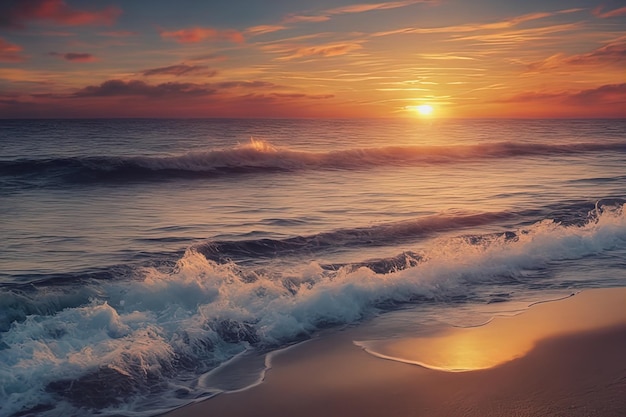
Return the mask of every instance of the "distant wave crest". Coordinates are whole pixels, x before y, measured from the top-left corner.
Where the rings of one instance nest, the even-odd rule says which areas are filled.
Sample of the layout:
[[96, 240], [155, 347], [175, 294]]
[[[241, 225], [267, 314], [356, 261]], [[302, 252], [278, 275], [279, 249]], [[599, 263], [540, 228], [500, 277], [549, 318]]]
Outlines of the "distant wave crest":
[[196, 151], [174, 156], [93, 156], [50, 159], [24, 159], [12, 161], [0, 161], [0, 176], [14, 176], [56, 179], [69, 182], [102, 181], [141, 181], [183, 178], [208, 177], [231, 174], [311, 170], [355, 170], [389, 166], [401, 166], [456, 163], [493, 158], [511, 158], [521, 156], [539, 156], [595, 152], [626, 152], [626, 143], [529, 144], [509, 142], [487, 143], [471, 145], [437, 146], [426, 145], [359, 148], [322, 152], [300, 151], [282, 147], [276, 147], [265, 141], [252, 140], [248, 143], [230, 148], [205, 151]]

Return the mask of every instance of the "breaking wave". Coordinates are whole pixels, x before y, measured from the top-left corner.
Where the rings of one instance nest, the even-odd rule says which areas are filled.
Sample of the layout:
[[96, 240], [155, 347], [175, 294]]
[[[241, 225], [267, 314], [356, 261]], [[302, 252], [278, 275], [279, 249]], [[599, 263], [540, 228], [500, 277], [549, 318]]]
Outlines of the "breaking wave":
[[[202, 384], [203, 377], [231, 358], [250, 350], [268, 351], [306, 339], [321, 329], [353, 323], [399, 305], [444, 302], [452, 298], [480, 296], [480, 289], [504, 283], [532, 284], [540, 270], [555, 262], [561, 262], [626, 248], [626, 212], [623, 205], [595, 209], [585, 223], [567, 225], [549, 219], [505, 233], [439, 239], [416, 252], [405, 252], [394, 257], [329, 268], [314, 262], [285, 270], [274, 271], [247, 269], [232, 261], [216, 262], [210, 255], [229, 248], [192, 247], [171, 269], [149, 267], [137, 268], [131, 276], [116, 280], [88, 280], [81, 286], [34, 285], [22, 288], [9, 288], [0, 299], [3, 324], [0, 342], [0, 410], [2, 415], [61, 415], [98, 413], [102, 415], [139, 415], [150, 405], [150, 414], [155, 414], [155, 404], [166, 409], [213, 395], [220, 390]], [[358, 233], [348, 233], [350, 242], [368, 238]], [[376, 232], [383, 241], [386, 233], [383, 228]], [[299, 243], [287, 241], [286, 245], [296, 248]]]

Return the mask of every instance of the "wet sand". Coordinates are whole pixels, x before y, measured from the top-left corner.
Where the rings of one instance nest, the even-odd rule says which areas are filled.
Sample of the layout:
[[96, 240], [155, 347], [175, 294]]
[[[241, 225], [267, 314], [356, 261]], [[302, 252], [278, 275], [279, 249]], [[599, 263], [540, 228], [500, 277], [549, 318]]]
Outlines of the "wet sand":
[[[442, 329], [441, 333], [428, 338], [436, 350], [444, 343], [457, 347], [471, 335], [477, 340], [509, 340], [498, 349], [512, 352], [501, 362], [479, 369], [461, 372], [444, 371], [373, 356], [355, 344], [349, 331], [309, 341], [277, 355], [262, 384], [242, 392], [224, 394], [168, 413], [167, 417], [234, 416], [403, 416], [448, 416], [515, 417], [546, 416], [581, 417], [585, 416], [626, 417], [626, 288], [587, 290], [565, 300], [537, 305], [515, 317], [497, 319], [484, 326], [470, 329]], [[403, 339], [376, 346], [377, 351], [391, 352], [411, 361], [428, 364], [428, 348], [421, 351], [416, 347], [425, 344], [423, 339]], [[482, 351], [486, 357], [494, 356], [492, 351], [473, 345], [472, 358]]]

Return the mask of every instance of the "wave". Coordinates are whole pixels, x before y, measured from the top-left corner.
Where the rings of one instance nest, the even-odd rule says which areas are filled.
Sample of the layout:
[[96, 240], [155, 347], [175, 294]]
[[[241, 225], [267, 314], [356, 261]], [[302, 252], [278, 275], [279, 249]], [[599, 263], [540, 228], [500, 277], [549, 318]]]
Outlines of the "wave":
[[[531, 219], [537, 219], [549, 213], [552, 219], [564, 225], [581, 225], [588, 221], [590, 211], [595, 213], [602, 206], [614, 206], [623, 205], [626, 200], [619, 198], [606, 198], [597, 202], [594, 210], [589, 201], [571, 201], [565, 204], [561, 203], [547, 205], [541, 209], [530, 209], [513, 211], [470, 213], [457, 212], [451, 213], [443, 213], [406, 220], [376, 224], [365, 227], [340, 229], [309, 235], [277, 239], [270, 238], [208, 241], [194, 245], [193, 249], [212, 261], [220, 263], [232, 261], [256, 261], [269, 258], [309, 255], [315, 255], [329, 251], [348, 249], [378, 247], [411, 243], [448, 231], [460, 233], [465, 229], [497, 223], [501, 226], [505, 223], [513, 224], [526, 223]], [[395, 258], [360, 263], [359, 266], [365, 266], [380, 273], [392, 272], [406, 263], [405, 253]], [[515, 232], [510, 231], [491, 235], [471, 236], [467, 238], [477, 242], [482, 239], [500, 236], [510, 240], [517, 236]], [[326, 265], [331, 269], [345, 266], [349, 264]], [[414, 258], [418, 255], [412, 252], [410, 257]]]
[[305, 236], [299, 236], [282, 239], [258, 239], [227, 241], [210, 241], [195, 245], [193, 249], [200, 253], [210, 260], [218, 262], [233, 260], [270, 258], [278, 256], [282, 257], [305, 254], [315, 254], [333, 248], [351, 248], [384, 246], [412, 241], [449, 230], [461, 230], [465, 228], [483, 225], [498, 221], [522, 217], [525, 213], [503, 212], [492, 213], [458, 214], [440, 214], [402, 221], [349, 229], [342, 229]]
[[202, 178], [232, 174], [313, 170], [352, 170], [395, 165], [400, 166], [426, 164], [443, 164], [486, 159], [575, 154], [593, 152], [626, 152], [626, 143], [537, 144], [505, 142], [447, 146], [392, 146], [373, 148], [362, 148], [321, 152], [300, 151], [274, 146], [265, 141], [251, 140], [250, 143], [231, 148], [189, 153], [173, 156], [104, 156], [38, 159], [23, 159], [12, 161], [0, 161], [0, 176], [15, 177], [46, 178], [72, 182], [107, 181], [139, 181], [175, 178]]
[[72, 290], [76, 292], [71, 299], [66, 293], [70, 288], [49, 286], [8, 290], [0, 300], [0, 311], [19, 310], [24, 303], [31, 303], [31, 313], [18, 317], [0, 333], [0, 400], [3, 415], [23, 414], [29, 411], [43, 415], [95, 414], [104, 415], [154, 415], [156, 405], [163, 410], [214, 395], [216, 391], [199, 383], [213, 369], [246, 350], [255, 349], [266, 351], [304, 340], [323, 328], [353, 323], [399, 305], [466, 299], [496, 286], [514, 283], [532, 285], [553, 262], [567, 262], [626, 248], [626, 206], [598, 207], [584, 223], [567, 225], [551, 220], [544, 220], [507, 233], [440, 239], [421, 249], [419, 255], [409, 252], [382, 261], [405, 265], [377, 272], [374, 267], [379, 260], [331, 268], [313, 262], [286, 270], [265, 271], [245, 269], [233, 262], [218, 263], [209, 259], [195, 248], [190, 248], [171, 271], [149, 267], [136, 269], [133, 275], [124, 280], [86, 281]]

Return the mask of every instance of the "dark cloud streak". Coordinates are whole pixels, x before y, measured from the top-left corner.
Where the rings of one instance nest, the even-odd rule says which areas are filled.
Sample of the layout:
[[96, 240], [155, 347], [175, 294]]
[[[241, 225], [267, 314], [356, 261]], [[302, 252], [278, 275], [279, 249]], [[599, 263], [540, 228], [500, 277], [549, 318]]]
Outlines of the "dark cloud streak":
[[[223, 93], [235, 99], [244, 99], [258, 101], [279, 101], [303, 99], [312, 99], [316, 100], [334, 98], [333, 94], [309, 94], [285, 91], [283, 87], [273, 83], [262, 81], [227, 81], [215, 83], [189, 83], [169, 82], [151, 85], [141, 80], [131, 80], [127, 81], [116, 79], [104, 81], [99, 85], [93, 85], [85, 87], [71, 94], [31, 94], [32, 97], [42, 99], [74, 99], [120, 97], [134, 97], [152, 99], [198, 98], [218, 95]], [[280, 89], [284, 91], [272, 91], [272, 90]]]
[[589, 89], [572, 92], [573, 91], [557, 92], [528, 92], [494, 101], [497, 103], [517, 103], [540, 102], [558, 102], [566, 104], [586, 106], [613, 103], [626, 103], [626, 83], [620, 84], [609, 84]]
[[78, 53], [72, 52], [66, 53], [50, 52], [49, 55], [59, 57], [67, 61], [80, 62], [91, 62], [96, 61], [96, 57], [89, 53]]
[[77, 98], [96, 97], [135, 96], [139, 96], [151, 98], [172, 97], [199, 97], [214, 94], [216, 90], [207, 85], [196, 84], [192, 83], [181, 83], [171, 82], [155, 85], [151, 85], [139, 80], [124, 81], [115, 79], [106, 81], [97, 86], [88, 86], [70, 95]]
[[178, 76], [202, 73], [202, 75], [205, 75], [209, 77], [215, 76], [218, 73], [215, 71], [208, 71], [208, 66], [179, 64], [180, 65], [175, 65], [144, 70], [140, 73], [145, 76], [164, 75], [171, 75]]
[[590, 52], [581, 54], [567, 56], [563, 54], [554, 55], [542, 61], [532, 63], [527, 66], [530, 72], [550, 70], [571, 65], [578, 66], [604, 64], [608, 64], [621, 65], [626, 62], [626, 38], [620, 38]]
[[604, 85], [600, 87], [592, 89], [583, 90], [566, 98], [566, 103], [585, 105], [599, 103], [626, 103], [626, 83], [621, 84], [616, 84]]

